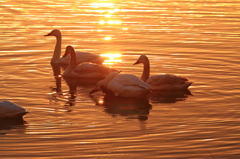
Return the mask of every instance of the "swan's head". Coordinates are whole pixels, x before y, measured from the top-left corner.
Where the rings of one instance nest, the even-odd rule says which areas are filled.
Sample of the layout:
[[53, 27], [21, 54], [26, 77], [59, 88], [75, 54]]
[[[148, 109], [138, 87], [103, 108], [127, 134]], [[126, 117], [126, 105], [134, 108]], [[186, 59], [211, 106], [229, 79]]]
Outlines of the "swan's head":
[[147, 56], [145, 55], [141, 55], [138, 59], [133, 65], [140, 64], [138, 63], [143, 63], [143, 64], [147, 62], [148, 60]]
[[75, 51], [73, 47], [69, 45], [69, 46], [66, 47], [65, 52], [65, 54], [61, 57], [66, 57], [69, 53], [70, 55], [75, 54]]
[[61, 36], [61, 34], [60, 30], [56, 29], [53, 30], [49, 33], [46, 35], [43, 36], [55, 36], [56, 37]]
[[106, 88], [109, 81], [110, 82], [115, 76], [119, 75], [119, 72], [113, 72], [109, 74], [108, 74], [104, 79], [98, 82], [95, 86], [95, 88], [88, 94], [91, 94], [98, 91], [102, 90], [103, 86], [104, 87]]
[[100, 91], [103, 85], [104, 81], [102, 80], [100, 81], [96, 84], [94, 88], [89, 94], [91, 94], [95, 92]]

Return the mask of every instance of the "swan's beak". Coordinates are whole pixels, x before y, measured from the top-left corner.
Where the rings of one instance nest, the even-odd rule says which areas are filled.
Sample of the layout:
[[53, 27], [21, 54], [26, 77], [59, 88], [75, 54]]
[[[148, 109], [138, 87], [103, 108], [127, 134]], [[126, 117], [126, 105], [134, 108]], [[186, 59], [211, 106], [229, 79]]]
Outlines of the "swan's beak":
[[52, 36], [52, 34], [50, 33], [47, 34], [43, 36]]
[[132, 65], [140, 64], [139, 63], [141, 62], [137, 61]]
[[99, 91], [95, 89], [94, 89], [88, 94], [91, 95], [93, 93]]

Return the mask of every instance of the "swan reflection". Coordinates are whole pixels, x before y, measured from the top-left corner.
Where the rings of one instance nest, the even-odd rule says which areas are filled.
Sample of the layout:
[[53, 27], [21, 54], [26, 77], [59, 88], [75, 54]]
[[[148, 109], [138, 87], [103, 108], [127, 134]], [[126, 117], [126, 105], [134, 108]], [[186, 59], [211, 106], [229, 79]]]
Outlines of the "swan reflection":
[[54, 80], [55, 78], [55, 83], [56, 87], [50, 87], [52, 92], [51, 91], [52, 97], [57, 98], [57, 96], [61, 95], [59, 96], [63, 95], [62, 91], [61, 82], [62, 79], [61, 74], [61, 69], [59, 65], [55, 64], [51, 64], [53, 72]]
[[16, 129], [14, 128], [18, 127], [17, 131], [19, 132], [23, 130], [24, 130], [25, 133], [25, 126], [22, 126], [27, 123], [22, 117], [18, 117], [20, 118], [0, 118], [0, 135], [6, 135], [7, 133], [6, 129], [7, 130]]
[[165, 89], [165, 91], [159, 90], [154, 90], [148, 95], [150, 96], [148, 96], [152, 103], [175, 103], [181, 101], [186, 101], [190, 95], [191, 96], [192, 96], [191, 92], [187, 89], [183, 90], [170, 90], [166, 91]]
[[104, 106], [104, 111], [108, 114], [112, 115], [112, 117], [120, 116], [124, 116], [128, 118], [126, 119], [137, 119], [140, 121], [146, 121], [148, 118], [148, 116], [152, 107], [151, 103], [150, 105], [148, 99], [144, 98], [139, 99], [133, 98], [118, 97], [114, 97], [109, 95], [104, 95], [106, 96], [101, 96], [97, 97], [91, 96], [94, 100], [96, 103], [97, 104], [95, 105]]
[[[76, 86], [74, 85], [68, 85], [69, 87], [69, 91], [65, 92], [62, 91], [62, 82], [61, 69], [59, 65], [53, 64], [52, 63], [52, 68], [55, 81], [56, 86], [54, 87], [50, 87], [51, 89], [51, 96], [54, 98], [49, 101], [52, 102], [65, 101], [67, 102], [63, 105], [66, 106], [73, 106], [75, 105], [76, 91]], [[67, 97], [67, 101], [65, 100]]]

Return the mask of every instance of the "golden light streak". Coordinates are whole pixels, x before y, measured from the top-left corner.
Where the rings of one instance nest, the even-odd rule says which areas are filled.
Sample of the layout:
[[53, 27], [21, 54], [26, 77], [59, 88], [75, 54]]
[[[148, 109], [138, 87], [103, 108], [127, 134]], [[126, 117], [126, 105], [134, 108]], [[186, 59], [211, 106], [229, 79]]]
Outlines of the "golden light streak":
[[110, 18], [112, 16], [110, 14], [106, 14], [105, 16], [106, 18]]
[[92, 8], [106, 7], [113, 7], [116, 5], [113, 3], [91, 3]]
[[104, 40], [112, 40], [112, 38], [110, 37], [105, 37]]
[[101, 20], [100, 19], [99, 24], [106, 24], [104, 23], [109, 24], [121, 24], [122, 22], [118, 20], [109, 20], [107, 21]]
[[122, 62], [122, 58], [121, 60], [122, 55], [118, 53], [111, 53], [107, 54], [101, 54], [100, 56], [106, 57], [109, 58], [104, 60], [104, 64], [111, 65]]

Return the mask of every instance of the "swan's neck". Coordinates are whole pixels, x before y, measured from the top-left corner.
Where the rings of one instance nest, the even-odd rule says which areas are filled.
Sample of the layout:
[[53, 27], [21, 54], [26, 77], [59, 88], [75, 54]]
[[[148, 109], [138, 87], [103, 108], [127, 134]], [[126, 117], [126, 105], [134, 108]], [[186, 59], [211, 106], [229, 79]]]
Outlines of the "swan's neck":
[[76, 54], [74, 53], [69, 54], [72, 55], [70, 57], [70, 61], [64, 73], [64, 75], [65, 75], [69, 74], [72, 70], [76, 68], [77, 65]]
[[53, 63], [60, 59], [61, 53], [61, 48], [62, 38], [61, 34], [57, 36], [56, 37], [56, 43], [53, 55], [51, 62]]
[[150, 66], [148, 58], [143, 64], [144, 65], [143, 72], [141, 78], [145, 83], [146, 81], [149, 77], [150, 73]]

